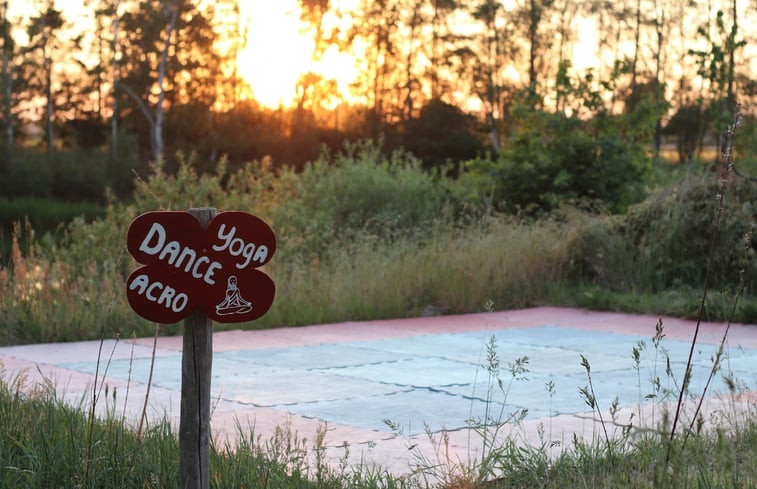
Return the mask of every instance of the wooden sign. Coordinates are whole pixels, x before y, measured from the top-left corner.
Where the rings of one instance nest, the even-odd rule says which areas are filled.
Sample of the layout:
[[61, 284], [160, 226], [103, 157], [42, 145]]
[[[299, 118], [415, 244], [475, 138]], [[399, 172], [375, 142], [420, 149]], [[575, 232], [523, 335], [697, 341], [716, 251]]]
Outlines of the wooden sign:
[[145, 319], [164, 324], [175, 323], [186, 317], [197, 307], [210, 319], [224, 323], [251, 321], [260, 317], [271, 307], [275, 292], [275, 286], [271, 278], [256, 268], [270, 262], [276, 248], [275, 235], [269, 226], [259, 218], [245, 212], [231, 211], [218, 213], [210, 222], [205, 230], [197, 219], [188, 212], [156, 211], [140, 215], [130, 225], [127, 235], [127, 249], [142, 266], [135, 270], [126, 280], [127, 298], [132, 308]]

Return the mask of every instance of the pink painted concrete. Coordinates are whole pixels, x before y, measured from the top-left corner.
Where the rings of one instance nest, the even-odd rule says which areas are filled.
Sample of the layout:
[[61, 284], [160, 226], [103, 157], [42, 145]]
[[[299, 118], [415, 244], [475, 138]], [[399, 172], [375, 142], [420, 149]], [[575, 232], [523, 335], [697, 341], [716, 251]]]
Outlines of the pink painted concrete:
[[[479, 314], [345, 323], [267, 330], [233, 330], [214, 334], [214, 351], [218, 352], [400, 338], [422, 335], [555, 325], [592, 331], [608, 331], [652, 337], [658, 316], [594, 312], [569, 308], [541, 307], [535, 308]], [[70, 402], [91, 402], [95, 377], [58, 367], [57, 363], [108, 358], [118, 359], [149, 358], [152, 353], [153, 338], [141, 338], [136, 340], [105, 341], [100, 353], [100, 342], [87, 342], [9, 347], [0, 348], [0, 365], [5, 379], [22, 378], [29, 389], [53, 383]], [[329, 457], [335, 461], [344, 456], [344, 443], [350, 445], [351, 463], [375, 463], [393, 472], [404, 473], [412, 469], [414, 454], [420, 453], [429, 458], [439, 457], [440, 463], [452, 466], [480, 456], [483, 449], [479, 440], [466, 429], [448, 433], [448, 443], [440, 445], [440, 434], [434, 440], [422, 435], [409, 437], [331, 423], [325, 426]], [[234, 445], [240, 436], [260, 436], [264, 441], [283, 428], [312, 440], [322, 423], [318, 420], [290, 414], [283, 410], [258, 407], [220, 400], [215, 405], [212, 420], [216, 443]], [[501, 434], [512, 436], [522, 444], [538, 444], [544, 441], [555, 442], [555, 450], [570, 443], [574, 434], [589, 441], [603, 435], [594, 413], [575, 413], [526, 421], [519, 424], [506, 426]], [[707, 401], [705, 406], [708, 423], [726, 416], [754, 415], [757, 404], [757, 394], [750, 392], [725, 402], [717, 397]], [[122, 410], [130, 421], [136, 425], [144, 400], [146, 385], [115, 379], [105, 379], [108, 389], [129, 390], [128, 398], [111, 409]], [[148, 411], [152, 421], [165, 417], [175, 424], [179, 414], [180, 392], [153, 388]], [[655, 413], [648, 408], [621, 408], [616, 421], [620, 424], [627, 423], [633, 413], [635, 425], [653, 429], [669, 406], [658, 406]], [[664, 331], [668, 338], [690, 341], [696, 326], [694, 321], [663, 317]], [[757, 326], [736, 324], [730, 327], [728, 343], [757, 349]], [[727, 326], [718, 323], [701, 323], [699, 342], [718, 344]], [[174, 355], [181, 349], [181, 337], [160, 337], [157, 344], [157, 356]], [[107, 406], [98, 406], [98, 412], [102, 414]], [[621, 431], [611, 426], [614, 437]], [[602, 414], [609, 421], [610, 412]], [[690, 411], [693, 405], [687, 404], [685, 409]]]

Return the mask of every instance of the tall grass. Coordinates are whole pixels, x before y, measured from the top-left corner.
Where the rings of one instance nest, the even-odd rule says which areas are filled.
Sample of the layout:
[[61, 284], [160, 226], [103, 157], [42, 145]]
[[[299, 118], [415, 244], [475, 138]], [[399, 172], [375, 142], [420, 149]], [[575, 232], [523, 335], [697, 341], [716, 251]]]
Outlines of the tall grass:
[[[105, 417], [94, 421], [91, 438], [89, 419], [83, 404], [72, 406], [57, 397], [52, 384], [29, 385], [23, 376], [7, 380], [0, 364], [0, 487], [19, 489], [48, 489], [52, 487], [130, 489], [139, 487], [152, 488], [172, 488], [178, 486], [179, 456], [178, 440], [168, 421], [164, 420], [148, 426], [140, 437], [116, 410], [110, 409]], [[305, 440], [283, 426], [269, 439], [261, 439], [252, 431], [240, 429], [235, 446], [212, 444], [210, 453], [211, 487], [273, 488], [313, 489], [350, 487], [371, 488], [399, 488], [408, 486], [401, 479], [371, 467], [335, 467], [314, 463], [323, 447], [323, 439]], [[106, 390], [102, 403], [112, 402]]]
[[274, 263], [270, 272], [285, 288], [266, 317], [265, 322], [303, 324], [311, 321], [322, 322], [383, 317], [398, 317], [432, 312], [455, 313], [479, 311], [488, 297], [505, 307], [526, 306], [544, 295], [546, 284], [558, 277], [560, 245], [556, 243], [562, 226], [547, 222], [529, 225], [507, 220], [490, 220], [458, 230], [437, 229], [422, 237], [404, 237], [391, 242], [381, 242], [369, 236], [364, 236], [352, 243], [333, 250], [308, 262]]
[[[230, 171], [222, 161], [215, 174], [196, 175], [189, 157], [174, 175], [167, 175], [159, 164], [146, 180], [137, 180], [133, 201], [110, 204], [104, 217], [90, 221], [77, 217], [51, 241], [19, 228], [10, 254], [0, 266], [0, 344], [100, 338], [101, 331], [109, 336], [152, 335], [153, 326], [132, 313], [125, 299], [124, 280], [136, 265], [124, 249], [126, 231], [132, 219], [145, 211], [209, 206], [253, 212], [271, 224], [278, 237], [277, 255], [265, 269], [277, 282], [277, 296], [269, 313], [258, 321], [242, 327], [271, 327], [428, 314], [477, 312], [488, 298], [503, 308], [547, 303], [694, 317], [697, 313], [703, 262], [706, 258], [712, 196], [716, 189], [705, 177], [688, 178], [658, 192], [623, 215], [605, 215], [566, 206], [538, 219], [493, 214], [467, 178], [456, 180], [423, 172], [418, 161], [406, 154], [381, 155], [374, 144], [364, 143], [349, 146], [343, 154], [326, 155], [300, 172], [273, 169], [267, 159]], [[757, 220], [757, 187], [737, 178], [725, 204], [727, 212], [721, 227], [723, 247], [716, 249], [712, 293], [706, 308], [707, 319], [724, 319], [728, 315], [733, 280], [740, 267], [741, 253], [724, 244], [740, 240], [749, 222]], [[734, 321], [757, 322], [757, 260], [747, 265], [741, 304]], [[178, 326], [166, 325], [160, 331], [175, 334]]]

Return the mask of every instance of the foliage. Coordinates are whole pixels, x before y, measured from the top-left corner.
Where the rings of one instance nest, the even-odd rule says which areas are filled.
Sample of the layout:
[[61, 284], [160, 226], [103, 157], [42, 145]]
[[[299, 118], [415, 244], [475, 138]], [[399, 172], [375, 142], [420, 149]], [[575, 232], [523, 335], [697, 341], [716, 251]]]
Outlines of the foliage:
[[[704, 258], [716, 191], [709, 175], [675, 182], [622, 215], [609, 216], [564, 205], [539, 219], [508, 216], [483, 208], [470, 174], [456, 180], [423, 172], [420, 161], [401, 151], [383, 157], [377, 144], [366, 142], [348, 146], [343, 153], [324, 155], [300, 172], [273, 169], [268, 159], [231, 170], [223, 161], [213, 174], [196, 174], [191, 156], [180, 156], [181, 165], [175, 174], [166, 173], [159, 162], [146, 179], [136, 181], [133, 201], [109, 204], [104, 216], [93, 221], [77, 217], [53, 238], [18, 231], [14, 248], [0, 270], [0, 344], [88, 339], [103, 335], [149, 335], [153, 327], [130, 311], [122, 285], [135, 264], [124, 248], [126, 229], [138, 214], [153, 210], [213, 206], [219, 209], [249, 211], [271, 223], [278, 239], [277, 256], [265, 269], [277, 282], [277, 297], [269, 313], [249, 327], [285, 326], [412, 315], [478, 311], [488, 298], [505, 308], [545, 303], [652, 312], [663, 305], [666, 313], [690, 317], [696, 310], [695, 285], [702, 279]], [[736, 179], [728, 200], [712, 281], [722, 294], [711, 296], [711, 318], [727, 316], [728, 289], [736, 283], [743, 257], [742, 236], [749, 221], [754, 219], [754, 188], [748, 181]], [[755, 321], [754, 290], [755, 265], [752, 259], [746, 271], [746, 289], [737, 318], [747, 323]], [[173, 334], [179, 326], [165, 325], [162, 333]]]
[[708, 88], [710, 93], [709, 102], [706, 107], [707, 119], [712, 125], [713, 132], [719, 139], [718, 146], [723, 146], [726, 129], [736, 108], [735, 73], [735, 53], [747, 45], [747, 41], [739, 38], [738, 22], [734, 11], [730, 26], [726, 26], [726, 17], [722, 9], [716, 12], [714, 36], [707, 27], [700, 26], [697, 30], [697, 35], [705, 41], [705, 49], [691, 49], [688, 54], [696, 58], [698, 62], [698, 75], [709, 82]]
[[549, 211], [569, 202], [579, 200], [595, 201], [615, 211], [622, 210], [642, 197], [640, 188], [649, 161], [638, 146], [611, 128], [620, 125], [611, 120], [586, 123], [575, 117], [538, 111], [524, 110], [499, 157], [493, 160], [476, 159], [468, 163], [466, 168], [473, 178], [478, 178], [482, 193], [491, 192], [494, 206], [500, 210], [515, 212]]
[[[25, 250], [28, 245], [33, 243], [46, 234], [51, 233], [60, 236], [65, 230], [65, 226], [78, 216], [83, 216], [85, 220], [90, 221], [105, 214], [105, 209], [99, 205], [85, 202], [78, 203], [55, 201], [32, 197], [21, 197], [8, 200], [0, 197], [0, 257], [10, 257], [11, 244], [15, 225], [30, 227], [30, 232], [21, 236], [21, 248]], [[24, 237], [28, 237], [32, 243], [25, 242]]]
[[679, 163], [689, 163], [693, 158], [700, 140], [703, 135], [707, 122], [705, 118], [707, 114], [703, 114], [701, 107], [694, 105], [687, 105], [679, 108], [672, 116], [663, 130], [663, 133], [674, 137]]
[[[684, 8], [662, 5], [654, 9], [638, 9], [635, 23], [632, 8], [615, 2], [595, 2], [587, 7], [569, 1], [536, 0], [506, 7], [495, 0], [414, 2], [403, 0], [360, 3], [337, 9], [334, 2], [300, 1], [291, 19], [301, 18], [303, 34], [313, 34], [315, 71], [302, 74], [289, 99], [285, 96], [277, 108], [266, 108], [242, 78], [246, 31], [239, 2], [96, 0], [85, 6], [93, 22], [81, 25], [44, 1], [30, 6], [27, 12], [1, 6], [0, 150], [4, 156], [30, 147], [48, 150], [103, 147], [108, 129], [117, 127], [137, 137], [139, 164], [147, 164], [158, 133], [163, 134], [167, 172], [177, 169], [176, 151], [196, 151], [198, 170], [210, 172], [223, 154], [234, 165], [268, 156], [298, 168], [317, 158], [322, 144], [335, 151], [347, 139], [399, 134], [407, 137], [386, 138], [392, 149], [403, 145], [431, 167], [452, 158], [454, 165], [475, 155], [485, 140], [497, 154], [513, 123], [512, 109], [519, 101], [533, 109], [572, 114], [574, 95], [564, 82], [570, 65], [569, 40], [575, 38], [577, 25], [596, 32], [599, 67], [570, 75], [583, 78], [585, 87], [600, 96], [581, 106], [581, 120], [619, 112], [622, 100], [635, 108], [648, 90], [661, 108], [663, 86], [676, 87], [676, 109], [694, 106], [707, 113], [708, 128], [702, 128], [699, 137], [721, 133], [739, 95], [748, 107], [754, 95], [754, 77], [744, 49], [746, 41], [738, 26], [753, 23], [754, 9], [734, 10], [726, 0]], [[354, 80], [324, 79], [317, 67], [333, 49], [356, 57]], [[623, 43], [633, 40], [633, 60], [616, 59]], [[470, 124], [456, 116], [463, 115], [477, 119], [470, 131], [454, 130]], [[335, 15], [341, 18], [338, 29], [330, 24]], [[271, 69], [257, 65], [258, 74]]]
[[460, 162], [473, 158], [483, 153], [483, 145], [474, 133], [475, 119], [454, 106], [434, 98], [421, 108], [418, 118], [407, 121], [402, 138], [402, 147], [421, 160], [425, 169], [445, 169], [445, 165], [451, 166], [452, 174], [456, 176]]
[[24, 197], [48, 198], [73, 202], [87, 201], [102, 204], [106, 200], [108, 188], [121, 198], [127, 198], [132, 192], [133, 172], [141, 167], [136, 151], [135, 141], [127, 135], [122, 135], [119, 152], [113, 157], [107, 152], [99, 148], [78, 147], [71, 149], [46, 153], [31, 149], [16, 150], [10, 160], [6, 162], [4, 171], [0, 171], [0, 193], [7, 198]]
[[318, 255], [330, 245], [351, 242], [357, 234], [366, 234], [379, 238], [390, 238], [400, 235], [419, 235], [442, 219], [454, 220], [464, 208], [463, 192], [454, 181], [422, 171], [420, 161], [402, 150], [384, 157], [378, 145], [367, 141], [346, 145], [345, 151], [332, 157], [325, 154], [315, 162], [306, 166], [301, 174], [283, 171], [273, 189], [282, 203], [271, 217], [278, 226], [280, 235], [294, 237], [299, 241], [288, 244], [307, 254], [314, 252]]
[[[632, 207], [626, 215], [592, 220], [570, 234], [571, 264], [574, 275], [606, 289], [618, 291], [646, 290], [657, 292], [670, 289], [676, 289], [703, 282], [712, 233], [714, 206], [719, 190], [718, 183], [713, 181], [712, 175], [682, 180], [659, 191], [644, 202]], [[757, 263], [754, 259], [754, 248], [750, 246], [746, 251], [748, 262], [744, 263], [744, 238], [750, 223], [757, 221], [757, 210], [753, 207], [757, 199], [757, 188], [748, 181], [736, 178], [728, 192], [710, 279], [714, 287], [725, 288], [733, 287], [745, 265], [746, 290], [753, 292], [757, 275]]]
[[734, 164], [735, 171], [738, 177], [750, 180], [754, 183], [757, 182], [757, 118], [746, 116], [740, 129], [736, 136], [735, 144], [737, 152]]

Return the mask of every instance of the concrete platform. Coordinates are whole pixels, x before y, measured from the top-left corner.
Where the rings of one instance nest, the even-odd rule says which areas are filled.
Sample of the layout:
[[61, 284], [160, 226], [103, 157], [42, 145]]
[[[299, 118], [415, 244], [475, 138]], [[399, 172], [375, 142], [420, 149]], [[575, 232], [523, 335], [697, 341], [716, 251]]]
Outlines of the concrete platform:
[[[214, 442], [233, 444], [240, 435], [269, 438], [282, 427], [310, 440], [323, 428], [331, 459], [343, 458], [348, 445], [350, 463], [377, 464], [394, 473], [407, 473], [418, 456], [451, 464], [477, 458], [487, 449], [471, 426], [483, 421], [504, 422], [498, 436], [513, 436], [520, 444], [545, 444], [557, 450], [576, 437], [592, 440], [604, 432], [578, 389], [589, 386], [582, 355], [589, 361], [593, 390], [611, 436], [619, 436], [625, 423], [654, 429], [677, 397], [695, 326], [695, 322], [663, 317], [664, 337], [657, 348], [652, 340], [658, 317], [596, 312], [575, 309], [544, 307], [530, 309], [454, 316], [345, 323], [269, 330], [221, 332], [214, 334], [212, 397]], [[99, 393], [98, 412], [122, 415], [137, 424], [143, 408], [152, 358], [153, 338], [133, 340], [104, 340], [99, 362], [100, 341], [0, 347], [0, 360], [6, 379], [24, 374], [29, 389], [37, 382], [51, 381], [61, 399], [90, 406], [94, 392]], [[706, 423], [715, 424], [730, 416], [753, 416], [757, 410], [757, 325], [733, 325], [729, 331], [721, 371], [713, 378], [704, 407]], [[166, 417], [177, 425], [180, 405], [181, 337], [158, 338], [147, 415], [152, 422]], [[704, 323], [695, 350], [690, 400], [685, 409], [689, 414], [706, 381], [726, 324]], [[738, 392], [729, 389], [724, 376], [737, 380]], [[517, 360], [527, 358], [521, 365], [527, 372], [515, 368]], [[672, 376], [665, 374], [668, 354]], [[637, 364], [632, 355], [634, 346], [639, 352]], [[614, 418], [610, 408], [617, 397]]]

